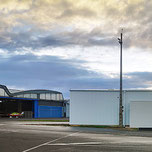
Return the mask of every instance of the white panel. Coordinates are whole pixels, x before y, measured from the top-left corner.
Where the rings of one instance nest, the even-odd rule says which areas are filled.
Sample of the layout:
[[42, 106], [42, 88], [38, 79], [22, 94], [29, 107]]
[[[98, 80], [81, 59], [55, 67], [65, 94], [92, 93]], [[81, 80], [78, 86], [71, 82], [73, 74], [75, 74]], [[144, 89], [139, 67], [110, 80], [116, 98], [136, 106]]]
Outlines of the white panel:
[[31, 98], [35, 98], [36, 99], [37, 98], [37, 94], [31, 94]]
[[21, 97], [24, 98], [24, 94], [20, 94], [22, 95], [17, 95], [17, 97]]
[[0, 88], [0, 96], [4, 96], [4, 90]]
[[30, 94], [24, 94], [24, 98], [30, 98], [31, 97]]
[[126, 125], [130, 125], [130, 103], [133, 101], [152, 101], [152, 91], [147, 91], [149, 90], [145, 91], [140, 90], [142, 91], [137, 90], [139, 91], [133, 91], [129, 90], [131, 91], [126, 91], [126, 92], [123, 99], [124, 105], [124, 113], [125, 111], [124, 116], [125, 120], [124, 118], [124, 124]]
[[60, 95], [60, 100], [63, 100], [63, 98], [62, 94], [58, 94]]
[[56, 100], [56, 94], [51, 94], [51, 100]]
[[50, 94], [48, 93], [46, 93], [46, 100], [50, 100]]
[[66, 117], [69, 117], [69, 103], [66, 103]]
[[45, 99], [45, 97], [46, 99], [45, 94], [40, 94], [40, 99]]
[[[115, 114], [115, 116], [110, 118], [109, 115], [114, 111], [111, 111], [113, 106], [115, 106], [113, 102], [111, 101], [115, 101], [116, 102], [118, 107], [119, 107], [119, 91], [112, 91], [106, 90], [108, 91], [98, 90], [99, 91], [92, 90], [88, 91], [84, 90], [79, 91], [73, 90], [71, 92], [70, 110], [70, 114], [71, 120], [70, 118], [70, 123], [85, 124], [83, 123], [91, 124], [91, 122], [89, 121], [93, 120], [94, 121], [93, 124], [96, 124], [102, 120], [102, 122], [109, 122], [105, 124], [111, 124], [109, 123], [113, 118], [113, 122], [117, 122], [116, 121], [115, 119], [120, 120], [118, 119], [119, 113], [119, 108], [117, 112], [114, 112]], [[124, 125], [130, 125], [130, 103], [133, 101], [151, 101], [152, 103], [152, 91], [148, 90], [127, 90], [123, 91], [123, 102], [124, 110], [123, 115], [124, 121]], [[100, 113], [101, 115], [105, 115], [105, 121], [100, 118], [99, 117]], [[107, 106], [109, 103], [109, 108], [107, 108]], [[109, 112], [109, 114], [106, 114], [106, 112]], [[99, 113], [100, 109], [102, 111]], [[83, 120], [84, 118], [84, 122]]]
[[58, 100], [59, 102], [60, 98], [60, 94], [56, 94], [56, 100]]
[[130, 127], [135, 128], [152, 128], [152, 102], [131, 102], [130, 107]]
[[71, 91], [70, 106], [70, 124], [87, 125], [117, 125], [119, 124], [118, 120], [119, 112], [119, 97], [118, 99], [119, 93], [117, 92], [110, 92], [90, 91]]
[[4, 90], [4, 96], [8, 97], [8, 95]]

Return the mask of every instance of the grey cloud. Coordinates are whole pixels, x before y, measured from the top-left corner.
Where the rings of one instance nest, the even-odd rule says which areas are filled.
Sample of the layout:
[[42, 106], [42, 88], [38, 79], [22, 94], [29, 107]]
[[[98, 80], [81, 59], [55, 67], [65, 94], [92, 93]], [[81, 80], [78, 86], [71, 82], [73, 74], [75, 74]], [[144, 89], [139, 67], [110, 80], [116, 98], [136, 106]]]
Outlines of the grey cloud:
[[[93, 16], [96, 16], [96, 13], [90, 9], [85, 7], [85, 5], [83, 8], [75, 7], [77, 6], [72, 3], [66, 0], [62, 0], [60, 1], [56, 4], [52, 5], [55, 7], [61, 10], [63, 12], [56, 18], [59, 19], [70, 18], [71, 20], [71, 17], [78, 16], [88, 18], [89, 16], [89, 18]], [[75, 4], [77, 3], [76, 1]]]
[[95, 12], [92, 11], [87, 8], [77, 9], [76, 9], [70, 8], [72, 9], [68, 9], [64, 10], [64, 12], [57, 18], [67, 18], [75, 16], [79, 16], [88, 18], [93, 17], [95, 16]]
[[[26, 55], [20, 55], [8, 58], [1, 58], [0, 62], [1, 84], [12, 86], [16, 86], [16, 88], [35, 89], [49, 89], [62, 91], [66, 97], [69, 97], [69, 90], [72, 89], [119, 89], [119, 78], [110, 78], [102, 74], [98, 74], [95, 72], [91, 72], [78, 66], [78, 63], [84, 61], [74, 60], [66, 60], [60, 59], [56, 57], [52, 57], [44, 56], [40, 58], [28, 54]], [[146, 88], [151, 86], [151, 81], [152, 73], [142, 72], [136, 72], [134, 73], [127, 73], [126, 75], [132, 77], [129, 79], [124, 77], [123, 82], [124, 88]]]
[[[10, 50], [14, 50], [19, 49], [25, 47], [29, 47], [35, 49], [48, 46], [55, 47], [72, 45], [87, 46], [114, 46], [118, 45], [117, 40], [117, 36], [115, 32], [122, 24], [130, 26], [124, 30], [124, 47], [131, 47], [133, 46], [145, 48], [152, 48], [151, 40], [152, 30], [151, 31], [152, 23], [152, 13], [151, 9], [152, 5], [152, 2], [148, 0], [143, 0], [136, 3], [130, 3], [126, 0], [119, 2], [124, 9], [120, 9], [109, 4], [109, 2], [99, 2], [99, 5], [105, 6], [103, 12], [97, 11], [99, 13], [95, 14], [96, 11], [84, 5], [84, 6], [80, 8], [76, 5], [77, 2], [73, 3], [66, 0], [60, 0], [50, 5], [49, 1], [34, 1], [25, 9], [14, 10], [16, 9], [11, 10], [10, 15], [19, 14], [26, 14], [22, 19], [22, 15], [14, 16], [15, 22], [21, 24], [21, 19], [23, 26], [20, 26], [22, 30], [17, 33], [14, 32], [14, 29], [4, 30], [6, 32], [0, 33], [1, 37], [0, 38], [0, 47], [6, 49]], [[59, 15], [53, 15], [51, 11], [45, 15], [51, 20], [52, 24], [58, 23], [61, 24], [63, 20], [69, 22], [65, 19], [73, 20], [71, 17], [81, 17], [80, 22], [84, 19], [94, 17], [98, 22], [101, 18], [105, 17], [105, 22], [104, 26], [99, 27], [95, 27], [92, 31], [83, 31], [79, 29], [75, 29], [73, 32], [58, 30], [63, 31], [52, 35], [53, 29], [46, 31], [42, 31], [43, 26], [39, 23], [40, 28], [36, 25], [36, 17], [35, 13], [40, 10], [40, 14], [43, 9], [47, 12], [49, 10], [54, 10], [59, 11]], [[9, 23], [6, 22], [6, 16], [1, 12], [1, 25], [7, 27]], [[31, 30], [23, 32], [26, 26], [32, 26]], [[31, 18], [26, 17], [33, 11]], [[34, 35], [37, 39], [32, 39]], [[49, 22], [48, 24], [42, 24], [48, 26]], [[9, 38], [12, 41], [8, 41]], [[41, 33], [40, 35], [40, 30], [41, 28]], [[45, 33], [48, 32], [48, 34]]]
[[[37, 29], [24, 32], [20, 32], [16, 33], [10, 32], [6, 33], [0, 37], [0, 46], [2, 49], [6, 49], [11, 51], [15, 51], [24, 48], [22, 47], [36, 49], [48, 47], [54, 47], [75, 46], [81, 46], [85, 47], [98, 46], [108, 46], [112, 47], [114, 46], [118, 46], [117, 37], [120, 35], [111, 33], [104, 33], [100, 28], [96, 28], [89, 32], [88, 32], [77, 29], [73, 31], [63, 31], [52, 35], [53, 31], [49, 31], [46, 35], [46, 31], [41, 31], [40, 35], [38, 29]], [[149, 27], [144, 29], [141, 33], [135, 33], [133, 29], [130, 28], [124, 29], [124, 47], [130, 47], [134, 46], [139, 47], [146, 47], [144, 48], [152, 47], [151, 40], [152, 39], [151, 34], [151, 27], [150, 29]]]
[[[99, 45], [104, 46], [106, 45], [107, 46], [117, 45], [117, 39], [108, 33], [107, 35], [102, 33], [101, 31], [97, 32], [97, 30], [92, 30], [91, 32], [87, 32], [83, 31], [75, 30], [71, 32], [61, 32], [57, 34], [52, 34], [53, 31], [48, 32], [47, 35], [44, 31], [45, 34], [41, 34], [38, 36], [36, 36], [37, 30], [39, 29], [31, 31], [33, 30], [23, 32], [13, 33], [14, 32], [10, 33], [9, 32], [4, 34], [4, 37], [6, 37], [10, 40], [5, 39], [2, 37], [1, 36], [0, 43], [0, 47], [4, 49], [11, 50], [22, 49], [23, 47], [28, 48], [36, 49], [38, 48], [42, 48], [50, 46], [51, 47], [70, 46], [74, 45], [83, 46], [95, 46]], [[34, 39], [33, 36], [35, 36], [36, 37]]]
[[152, 72], [131, 72], [133, 73], [128, 73], [125, 75], [130, 76], [134, 79], [139, 80], [143, 80], [152, 81]]
[[[109, 4], [107, 0], [107, 2], [105, 2], [105, 6], [106, 6], [104, 10], [105, 12], [105, 18], [107, 18], [107, 23], [111, 24], [112, 25], [109, 27], [107, 28], [116, 29], [119, 27], [122, 27], [123, 24], [124, 28], [124, 46], [127, 47], [149, 48], [152, 48], [152, 43], [151, 45], [152, 37], [151, 39], [152, 31], [152, 10], [151, 12], [152, 5], [152, 1], [146, 0], [144, 0], [133, 2], [125, 0], [118, 3], [123, 9], [118, 8], [120, 7], [115, 7], [111, 5], [107, 5]], [[113, 24], [110, 23], [113, 22]], [[126, 26], [127, 28], [124, 27]]]

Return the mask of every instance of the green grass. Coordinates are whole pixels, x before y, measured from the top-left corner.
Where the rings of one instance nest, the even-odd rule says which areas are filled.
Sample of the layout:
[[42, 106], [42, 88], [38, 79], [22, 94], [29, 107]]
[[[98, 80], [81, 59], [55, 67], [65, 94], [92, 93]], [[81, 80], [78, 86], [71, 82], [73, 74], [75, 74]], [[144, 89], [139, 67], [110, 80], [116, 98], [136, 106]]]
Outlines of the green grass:
[[105, 128], [114, 129], [123, 130], [134, 131], [138, 131], [138, 128], [124, 128], [126, 127], [122, 128], [120, 126], [116, 125], [109, 126], [103, 125], [69, 125], [72, 127], [81, 127], [94, 128]]
[[[107, 128], [111, 129], [109, 128], [114, 129], [123, 130], [134, 131], [138, 131], [138, 129], [136, 128], [122, 128], [117, 125], [108, 126], [104, 125], [76, 125], [62, 124], [28, 124], [31, 125], [39, 125], [54, 126], [59, 126], [74, 127], [79, 127], [94, 128], [105, 128], [109, 129]], [[25, 120], [21, 119], [18, 121], [26, 121], [33, 122], [31, 121], [40, 122], [69, 122], [69, 120], [65, 119], [61, 120], [63, 119], [51, 119], [53, 120], [45, 119], [33, 119]]]
[[94, 128], [119, 128], [119, 126], [113, 126], [99, 125], [72, 125], [70, 126], [77, 127], [81, 127]]

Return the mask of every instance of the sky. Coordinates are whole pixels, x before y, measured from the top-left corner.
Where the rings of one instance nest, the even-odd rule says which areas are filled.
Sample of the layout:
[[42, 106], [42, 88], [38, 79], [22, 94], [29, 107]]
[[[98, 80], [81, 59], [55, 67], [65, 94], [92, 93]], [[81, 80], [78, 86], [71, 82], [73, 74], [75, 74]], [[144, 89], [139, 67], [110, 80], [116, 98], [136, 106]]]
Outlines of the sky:
[[63, 0], [0, 0], [0, 84], [6, 85], [9, 88], [26, 90], [29, 89], [47, 89], [61, 91], [65, 98], [69, 98], [69, 89], [119, 89], [119, 66], [120, 46], [117, 39], [120, 35], [121, 29], [123, 29], [123, 89], [152, 89], [152, 10], [152, 1], [148, 0]]

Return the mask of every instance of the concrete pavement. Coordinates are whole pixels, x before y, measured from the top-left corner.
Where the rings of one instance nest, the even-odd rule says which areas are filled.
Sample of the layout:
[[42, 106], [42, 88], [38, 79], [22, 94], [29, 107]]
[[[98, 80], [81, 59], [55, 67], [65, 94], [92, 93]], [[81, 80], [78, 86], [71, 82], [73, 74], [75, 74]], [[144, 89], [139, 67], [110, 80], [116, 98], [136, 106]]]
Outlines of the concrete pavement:
[[[44, 152], [42, 151], [49, 152], [82, 152], [86, 151], [91, 152], [99, 152], [120, 151], [127, 152], [134, 151], [143, 152], [152, 151], [152, 131], [129, 131], [114, 129], [92, 128], [71, 127], [57, 126], [45, 126], [43, 121], [38, 123], [39, 125], [29, 125], [27, 121], [25, 122], [18, 121], [12, 120], [8, 120], [0, 119], [0, 152], [39, 152]], [[31, 124], [30, 120], [29, 124]], [[40, 125], [40, 123], [44, 124]], [[51, 123], [55, 122], [48, 122]], [[33, 122], [36, 123], [38, 122]]]

